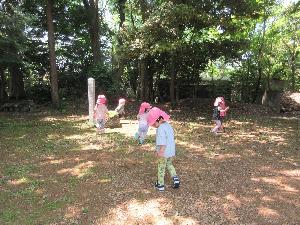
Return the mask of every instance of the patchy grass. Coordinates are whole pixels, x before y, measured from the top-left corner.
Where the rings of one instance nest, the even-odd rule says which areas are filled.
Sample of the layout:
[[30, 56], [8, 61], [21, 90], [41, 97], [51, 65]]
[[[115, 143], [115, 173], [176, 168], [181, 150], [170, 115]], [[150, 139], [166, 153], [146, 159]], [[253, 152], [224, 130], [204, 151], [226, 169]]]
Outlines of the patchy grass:
[[[154, 129], [150, 129], [146, 144], [140, 145], [134, 141], [133, 136], [137, 128], [135, 117], [138, 106], [128, 106], [136, 111], [127, 110], [128, 120], [122, 120], [122, 128], [107, 129], [105, 134], [97, 135], [94, 128], [88, 125], [86, 116], [81, 115], [25, 114], [0, 114], [0, 224], [168, 224], [249, 224], [299, 224], [300, 196], [299, 118], [286, 118], [278, 115], [258, 114], [231, 114], [225, 123], [226, 132], [214, 137], [209, 131], [213, 125], [210, 119], [210, 112], [201, 108], [190, 108], [183, 106], [171, 112], [173, 125], [176, 133], [177, 153], [174, 164], [183, 184], [179, 190], [173, 190], [170, 185], [170, 177], [166, 176], [167, 187], [165, 193], [159, 193], [154, 190], [153, 183], [156, 179], [156, 164], [154, 154]], [[230, 108], [239, 110], [238, 106]]]

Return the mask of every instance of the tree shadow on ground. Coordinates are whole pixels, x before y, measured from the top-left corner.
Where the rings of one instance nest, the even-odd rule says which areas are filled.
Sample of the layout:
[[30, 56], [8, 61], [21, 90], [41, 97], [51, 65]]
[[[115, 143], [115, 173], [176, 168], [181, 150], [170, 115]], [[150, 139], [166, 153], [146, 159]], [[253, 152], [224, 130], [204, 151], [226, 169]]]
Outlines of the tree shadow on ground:
[[159, 193], [152, 187], [156, 177], [156, 162], [153, 154], [155, 129], [150, 131], [146, 145], [140, 145], [133, 140], [132, 135], [136, 128], [136, 123], [125, 123], [123, 129], [109, 129], [106, 134], [96, 135], [95, 130], [87, 125], [85, 117], [48, 116], [35, 118], [1, 119], [0, 126], [6, 129], [1, 131], [1, 155], [4, 163], [1, 167], [1, 195], [3, 209], [0, 219], [5, 224], [168, 224], [299, 224], [300, 186], [299, 151], [297, 143], [299, 131], [297, 120], [273, 119], [232, 118], [226, 122], [228, 127], [225, 133], [218, 136], [212, 136], [208, 129], [213, 125], [209, 120], [194, 120], [188, 121], [172, 120], [175, 129], [178, 155], [174, 163], [183, 185], [177, 190], [170, 188], [170, 177], [166, 176], [167, 187], [165, 193]]

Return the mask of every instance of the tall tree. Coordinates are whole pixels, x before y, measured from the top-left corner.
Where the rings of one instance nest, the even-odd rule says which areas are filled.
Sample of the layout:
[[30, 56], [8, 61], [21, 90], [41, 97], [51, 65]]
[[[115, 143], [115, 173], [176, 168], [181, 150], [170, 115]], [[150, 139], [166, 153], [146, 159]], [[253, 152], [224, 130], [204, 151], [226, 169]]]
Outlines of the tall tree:
[[53, 13], [53, 8], [54, 4], [53, 0], [47, 0], [46, 10], [47, 18], [48, 38], [50, 65], [50, 75], [51, 91], [52, 103], [54, 107], [58, 108], [60, 103], [59, 104], [58, 84], [57, 69], [56, 65], [55, 44], [54, 32]]
[[[117, 6], [119, 17], [119, 30], [120, 34], [122, 32], [124, 28], [124, 24], [126, 17], [125, 8], [126, 10], [126, 4], [127, 0], [117, 0]], [[123, 57], [117, 57], [117, 65], [118, 63], [116, 77], [116, 82], [120, 82], [123, 75], [124, 70], [125, 66], [125, 58]], [[120, 35], [117, 37], [118, 49], [122, 49], [123, 45], [123, 43], [122, 36]]]
[[87, 19], [87, 23], [90, 36], [91, 45], [93, 57], [93, 61], [94, 65], [101, 63], [101, 59], [100, 42], [100, 34], [99, 21], [99, 17], [98, 0], [83, 0], [84, 6], [86, 10]]
[[0, 11], [1, 9], [0, 20], [1, 25], [0, 34], [0, 63], [2, 71], [2, 77], [1, 82], [2, 88], [1, 92], [2, 92], [1, 96], [4, 97], [7, 95], [3, 89], [8, 84], [5, 80], [3, 75], [3, 71], [8, 67], [9, 74], [9, 95], [10, 99], [18, 99], [25, 98], [24, 79], [23, 81], [24, 75], [22, 70], [23, 68], [23, 61], [22, 63], [24, 48], [25, 48], [26, 38], [24, 34], [26, 18], [20, 10], [20, 1], [4, 1], [0, 3]]
[[297, 62], [299, 62], [300, 50], [300, 2], [297, 2], [299, 3], [293, 5], [284, 12], [285, 16], [285, 21], [284, 26], [282, 28], [282, 32], [283, 36], [281, 40], [282, 40], [283, 43], [287, 53], [287, 60], [290, 70], [289, 76], [290, 78], [291, 84], [290, 86], [292, 91], [296, 91], [297, 66]]

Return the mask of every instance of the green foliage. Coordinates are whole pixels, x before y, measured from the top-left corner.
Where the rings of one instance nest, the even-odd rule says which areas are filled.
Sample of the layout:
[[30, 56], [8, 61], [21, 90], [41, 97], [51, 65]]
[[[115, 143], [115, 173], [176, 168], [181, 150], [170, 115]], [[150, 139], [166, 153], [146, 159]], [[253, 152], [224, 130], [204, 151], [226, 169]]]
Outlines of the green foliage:
[[27, 88], [26, 96], [30, 99], [34, 100], [34, 102], [38, 103], [42, 103], [49, 102], [51, 99], [51, 90], [49, 85], [44, 83], [36, 83]]
[[[126, 95], [134, 98], [139, 87], [140, 64], [142, 60], [149, 59], [148, 76], [151, 87], [156, 90], [160, 79], [170, 80], [171, 67], [176, 74], [176, 78], [179, 83], [199, 83], [202, 79], [201, 75], [208, 74], [208, 66], [216, 67], [216, 75], [220, 73], [219, 62], [220, 58], [226, 63], [222, 73], [229, 77], [232, 73], [234, 85], [241, 91], [248, 90], [242, 96], [249, 96], [256, 91], [257, 82], [260, 91], [268, 84], [268, 80], [273, 78], [285, 80], [291, 85], [290, 89], [300, 89], [299, 69], [300, 65], [299, 46], [299, 4], [293, 4], [286, 8], [272, 0], [264, 1], [251, 0], [247, 1], [207, 1], [203, 0], [173, 1], [139, 1], [135, 0], [119, 1], [107, 0], [108, 8], [112, 14], [112, 21], [107, 21], [103, 2], [99, 3], [100, 19], [101, 53], [103, 62], [93, 66], [89, 30], [87, 23], [88, 13], [81, 0], [56, 0], [54, 6], [55, 37], [60, 97], [71, 99], [86, 92], [87, 77], [95, 77], [97, 92], [104, 92], [110, 96]], [[16, 63], [22, 68], [27, 96], [38, 102], [44, 102], [50, 100], [49, 84], [49, 55], [48, 51], [45, 6], [45, 2], [36, 0], [14, 1], [1, 1], [0, 28], [0, 65], [6, 66]], [[119, 23], [122, 16], [125, 17], [121, 28]], [[258, 74], [262, 74], [262, 80], [258, 83]], [[266, 28], [264, 32], [262, 28], [265, 20]], [[115, 75], [120, 71], [122, 78]], [[235, 64], [233, 72], [231, 64]], [[7, 88], [8, 81], [4, 81]]]

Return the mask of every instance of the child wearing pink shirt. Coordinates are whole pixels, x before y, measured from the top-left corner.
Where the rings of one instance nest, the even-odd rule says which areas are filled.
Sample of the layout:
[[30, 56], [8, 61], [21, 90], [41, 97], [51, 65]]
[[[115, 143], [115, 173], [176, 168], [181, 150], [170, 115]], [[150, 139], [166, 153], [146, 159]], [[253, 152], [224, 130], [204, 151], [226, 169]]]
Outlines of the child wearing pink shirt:
[[94, 111], [94, 118], [96, 121], [97, 133], [104, 133], [105, 131], [105, 124], [108, 118], [108, 109], [106, 105], [107, 101], [105, 96], [103, 95], [99, 95], [97, 99], [96, 106], [95, 104]]
[[137, 114], [138, 123], [139, 125], [138, 130], [135, 135], [135, 139], [139, 141], [140, 144], [143, 144], [148, 131], [148, 129], [149, 127], [147, 122], [149, 111], [150, 110], [152, 106], [148, 103], [147, 102], [143, 102], [140, 106], [138, 116]]
[[216, 135], [218, 132], [222, 130], [222, 123], [223, 119], [226, 115], [227, 112], [229, 108], [228, 106], [227, 108], [225, 102], [224, 97], [217, 97], [215, 100], [214, 104], [213, 115], [213, 119], [216, 125], [215, 126], [211, 131], [212, 133]]

